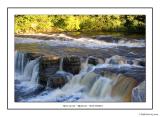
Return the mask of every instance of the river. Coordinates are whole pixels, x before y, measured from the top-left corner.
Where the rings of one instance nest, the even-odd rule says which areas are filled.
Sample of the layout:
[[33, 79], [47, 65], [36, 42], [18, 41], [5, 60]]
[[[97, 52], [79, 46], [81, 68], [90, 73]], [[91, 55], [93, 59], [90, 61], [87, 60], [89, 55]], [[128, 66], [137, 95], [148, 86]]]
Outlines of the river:
[[68, 36], [64, 34], [55, 34], [51, 35], [34, 35], [16, 36], [15, 39], [15, 101], [18, 102], [136, 102], [145, 102], [145, 44], [145, 38], [119, 36], [107, 35], [99, 35], [78, 37]]

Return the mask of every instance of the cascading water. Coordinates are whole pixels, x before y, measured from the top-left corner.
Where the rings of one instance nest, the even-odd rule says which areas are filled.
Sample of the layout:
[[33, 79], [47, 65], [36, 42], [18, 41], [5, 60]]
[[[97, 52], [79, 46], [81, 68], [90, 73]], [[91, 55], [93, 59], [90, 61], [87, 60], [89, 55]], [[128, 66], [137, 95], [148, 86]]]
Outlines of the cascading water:
[[85, 61], [81, 62], [81, 72], [86, 72], [88, 68], [88, 59], [89, 59], [88, 57]]
[[37, 59], [29, 61], [26, 65], [24, 71], [23, 75], [23, 79], [21, 80], [33, 81], [31, 82], [36, 81], [37, 81], [36, 78], [37, 80], [39, 69], [39, 58], [37, 58]]
[[[97, 97], [103, 96], [105, 91], [103, 90], [107, 90], [106, 89], [105, 85], [106, 85], [108, 89], [109, 85], [107, 85], [111, 82], [110, 79], [108, 79], [104, 77], [100, 77], [94, 84], [92, 87], [92, 88], [89, 93], [90, 96], [96, 97], [99, 96]], [[108, 93], [107, 91], [106, 95]], [[105, 89], [103, 89], [104, 87]], [[102, 92], [102, 93], [101, 94], [101, 92]]]
[[39, 62], [40, 58], [37, 58], [33, 60], [30, 60], [28, 59], [26, 54], [22, 52], [17, 52], [16, 50], [15, 57], [15, 72], [16, 70], [15, 77], [15, 95], [16, 93], [15, 101], [22, 101], [22, 99], [27, 97], [31, 97], [37, 93], [42, 89], [38, 84], [39, 72]]
[[59, 71], [63, 71], [63, 56], [60, 60], [60, 64]]
[[[27, 53], [25, 53], [18, 51], [15, 52], [15, 93], [16, 101], [33, 102], [78, 102], [101, 101], [115, 101], [130, 101], [131, 97], [132, 90], [137, 84], [136, 80], [142, 82], [143, 77], [143, 73], [145, 74], [145, 55], [143, 52], [145, 49], [145, 40], [129, 39], [119, 39], [121, 40], [114, 39], [111, 41], [105, 38], [109, 38], [106, 36], [98, 38], [73, 38], [67, 37], [63, 35], [56, 36], [57, 34], [51, 39], [47, 40], [39, 39], [25, 38], [15, 37], [15, 44], [21, 44], [24, 50], [23, 44], [27, 44], [29, 45], [33, 43], [41, 48], [33, 49], [33, 54], [37, 50], [46, 50], [39, 54], [45, 55], [45, 58], [39, 58], [34, 56], [30, 58]], [[73, 64], [69, 65], [65, 58], [61, 58], [59, 64], [59, 57], [57, 61], [52, 58], [48, 60], [48, 53], [51, 53], [51, 55], [64, 56], [78, 56], [78, 59], [74, 60]], [[57, 84], [63, 82], [64, 84], [60, 87], [51, 89], [46, 87], [49, 87], [48, 82], [53, 82]], [[43, 88], [39, 88], [40, 86], [40, 79], [42, 79], [42, 86], [44, 82]], [[127, 77], [128, 73], [132, 78]], [[134, 96], [136, 96], [136, 89], [134, 93]], [[87, 56], [91, 56], [93, 57], [84, 58]], [[65, 77], [67, 82], [63, 81]], [[70, 73], [69, 72], [71, 68], [72, 72]], [[80, 62], [78, 61], [80, 56]], [[71, 73], [76, 74], [77, 75], [73, 75]], [[136, 76], [135, 79], [132, 77]], [[138, 69], [140, 71], [137, 73]], [[95, 58], [92, 56], [96, 56]], [[90, 63], [95, 62], [92, 64]], [[27, 49], [28, 52], [28, 46]], [[56, 80], [53, 79], [56, 78]]]
[[17, 52], [16, 50], [15, 55], [15, 71], [21, 74], [23, 74], [25, 66], [27, 62], [27, 59], [25, 58], [26, 54], [21, 52]]
[[[45, 102], [50, 101], [61, 102], [65, 101], [69, 102], [80, 101], [84, 102], [87, 101], [121, 101], [128, 100], [132, 97], [126, 97], [126, 95], [130, 95], [132, 88], [137, 84], [131, 79], [123, 78], [123, 79], [118, 76], [113, 75], [112, 77], [108, 75], [108, 78], [107, 76], [103, 76], [94, 72], [95, 69], [98, 68], [117, 67], [120, 68], [120, 67], [125, 65], [125, 61], [124, 63], [123, 60], [125, 58], [118, 57], [120, 56], [116, 56], [114, 57], [110, 57], [112, 58], [105, 60], [108, 61], [102, 64], [102, 62], [99, 64], [95, 66], [91, 65], [88, 64], [89, 57], [83, 62], [81, 66], [81, 70], [79, 74], [72, 76], [68, 83], [65, 84], [62, 88], [58, 88], [53, 90], [47, 89], [42, 91], [37, 95], [21, 100], [22, 101], [39, 102], [43, 101]], [[33, 92], [37, 90], [38, 79], [39, 75], [39, 62], [40, 58], [37, 58], [29, 61], [24, 64], [25, 57], [26, 56], [21, 53], [16, 52], [17, 55], [15, 56], [16, 60], [16, 65], [17, 63], [16, 69], [24, 69], [19, 71], [22, 73], [20, 81], [24, 82], [26, 82], [21, 84], [24, 88], [24, 83], [27, 88], [24, 89], [24, 91], [29, 92], [33, 95]], [[66, 73], [63, 69], [63, 58], [61, 58], [59, 66], [59, 71], [58, 69], [57, 73], [65, 74]], [[113, 65], [108, 65], [113, 62]], [[114, 61], [111, 60], [113, 59]], [[18, 71], [20, 70], [15, 70]], [[26, 84], [27, 81], [27, 86]], [[126, 94], [125, 92], [126, 89]]]
[[39, 62], [37, 62], [33, 69], [31, 80], [31, 82], [35, 82], [38, 83], [39, 71]]
[[[88, 57], [87, 57], [85, 61], [81, 62], [81, 69], [80, 73], [85, 73], [91, 71], [95, 70], [94, 69], [94, 66], [88, 63], [89, 59], [94, 57], [90, 56]], [[105, 62], [103, 60], [99, 59], [98, 58], [98, 62], [99, 64], [103, 64]]]
[[20, 74], [21, 76], [21, 80], [28, 81], [37, 82], [37, 80], [39, 72], [39, 59], [41, 58], [36, 58], [35, 60], [31, 60], [29, 61], [26, 56], [26, 54], [22, 52], [17, 52], [16, 50], [15, 57], [15, 68], [16, 74]]

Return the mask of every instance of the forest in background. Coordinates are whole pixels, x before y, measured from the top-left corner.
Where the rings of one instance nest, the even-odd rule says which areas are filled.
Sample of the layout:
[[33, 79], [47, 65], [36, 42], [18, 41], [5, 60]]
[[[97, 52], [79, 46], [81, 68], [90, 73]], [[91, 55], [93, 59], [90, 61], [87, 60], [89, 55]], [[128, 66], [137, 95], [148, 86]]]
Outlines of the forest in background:
[[117, 32], [134, 33], [138, 33], [145, 34], [145, 15], [15, 15], [15, 34], [25, 34], [44, 33], [48, 33], [67, 32]]

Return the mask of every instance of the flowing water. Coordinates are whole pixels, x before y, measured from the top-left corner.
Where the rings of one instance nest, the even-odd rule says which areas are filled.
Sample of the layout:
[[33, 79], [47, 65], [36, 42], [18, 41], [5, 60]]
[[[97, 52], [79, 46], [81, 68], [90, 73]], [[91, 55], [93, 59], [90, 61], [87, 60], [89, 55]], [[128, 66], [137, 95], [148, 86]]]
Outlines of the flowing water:
[[[95, 72], [96, 69], [106, 69], [104, 68], [110, 69], [127, 70], [126, 74], [132, 70], [141, 69], [145, 66], [141, 66], [136, 63], [130, 64], [125, 60], [117, 55], [107, 58], [103, 61], [102, 59], [98, 59], [98, 64], [94, 66], [88, 63], [89, 57], [86, 58], [85, 61], [81, 62], [81, 69], [79, 74], [73, 75], [68, 79], [69, 81], [62, 87], [57, 88], [53, 89], [46, 87], [41, 86], [38, 81], [39, 79], [39, 71], [40, 73], [39, 67], [41, 56], [31, 60], [26, 57], [27, 53], [18, 51], [16, 51], [15, 54], [15, 101], [20, 102], [93, 102], [102, 101], [108, 102], [127, 101], [131, 101], [132, 90], [137, 84], [136, 80], [132, 79], [133, 78], [122, 76], [124, 75], [118, 74], [113, 75], [107, 74], [103, 75]], [[144, 40], [138, 40], [130, 42], [128, 41], [119, 41], [118, 43], [114, 43], [102, 42], [102, 41], [85, 38], [75, 39], [70, 38], [70, 40], [63, 40], [65, 41], [57, 40], [49, 40], [27, 39], [16, 39], [16, 43], [45, 43], [49, 46], [63, 46], [82, 47], [94, 49], [108, 47], [113, 49], [118, 46], [126, 46], [129, 48], [135, 47], [140, 48], [144, 48], [145, 44]], [[60, 60], [58, 73], [65, 74], [67, 73], [63, 69], [63, 64], [64, 60], [63, 57]], [[133, 62], [137, 58], [132, 59]]]
[[102, 48], [107, 48], [120, 46], [133, 47], [145, 47], [145, 40], [143, 39], [133, 39], [129, 40], [124, 38], [124, 39], [119, 40], [113, 39], [113, 40], [108, 42], [108, 41], [101, 40], [97, 39], [89, 38], [90, 37], [85, 38], [81, 37], [83, 38], [73, 38], [63, 35], [62, 35], [55, 37], [53, 35], [53, 39], [48, 40], [36, 39], [28, 38], [24, 38], [16, 37], [16, 43], [18, 44], [23, 43], [21, 44], [26, 43], [35, 43], [44, 44], [44, 43], [50, 46], [55, 46], [60, 47], [58, 46], [75, 47], [82, 47], [95, 49]]

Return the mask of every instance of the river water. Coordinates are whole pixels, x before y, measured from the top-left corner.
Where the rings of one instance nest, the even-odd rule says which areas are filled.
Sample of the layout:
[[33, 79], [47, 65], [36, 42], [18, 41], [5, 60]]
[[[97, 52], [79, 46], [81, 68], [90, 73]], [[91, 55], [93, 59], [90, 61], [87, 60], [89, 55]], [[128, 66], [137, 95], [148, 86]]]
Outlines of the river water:
[[[45, 40], [41, 39], [16, 37], [15, 42], [16, 45], [22, 45], [17, 49], [16, 47], [15, 54], [15, 101], [18, 102], [101, 102], [99, 101], [108, 102], [114, 102], [131, 101], [130, 99], [132, 95], [132, 89], [137, 86], [141, 82], [146, 79], [139, 79], [141, 74], [145, 75], [145, 39], [135, 39], [137, 38], [130, 39], [122, 38], [118, 40], [113, 38], [109, 41], [105, 40], [105, 35], [102, 35], [97, 38], [91, 38], [87, 37], [75, 38], [67, 36], [62, 34], [53, 38], [55, 39]], [[56, 72], [59, 74], [69, 74], [67, 77], [67, 83], [63, 87], [54, 89], [47, 87], [43, 87], [38, 83], [39, 75], [39, 71], [40, 57], [38, 57], [33, 60], [29, 60], [26, 56], [28, 48], [32, 48], [31, 44], [37, 44], [38, 52], [47, 48], [48, 51], [55, 54], [64, 56], [66, 53], [59, 52], [62, 50], [60, 49], [77, 48], [84, 52], [77, 54], [81, 57], [85, 51], [85, 60], [81, 64], [81, 69], [79, 73], [75, 75], [66, 72], [62, 67], [63, 63], [63, 59], [62, 58], [59, 67], [60, 69]], [[90, 53], [93, 53], [92, 56], [96, 57], [100, 54], [103, 59], [96, 65], [92, 65], [88, 63]], [[110, 75], [111, 74], [103, 75], [96, 72], [102, 69], [112, 69], [112, 71], [118, 71], [116, 74]], [[118, 72], [122, 72], [124, 74], [130, 74], [135, 77], [135, 79], [127, 78], [120, 74]], [[71, 53], [67, 53], [69, 55], [74, 53], [76, 56], [76, 51]], [[143, 60], [143, 65], [138, 63]], [[106, 36], [106, 38], [111, 38], [110, 36]], [[29, 46], [25, 49], [24, 49], [26, 45]], [[95, 50], [98, 53], [94, 53]]]

